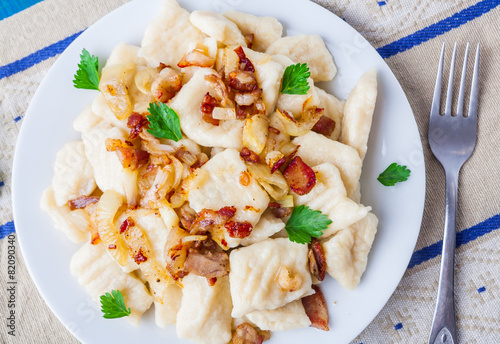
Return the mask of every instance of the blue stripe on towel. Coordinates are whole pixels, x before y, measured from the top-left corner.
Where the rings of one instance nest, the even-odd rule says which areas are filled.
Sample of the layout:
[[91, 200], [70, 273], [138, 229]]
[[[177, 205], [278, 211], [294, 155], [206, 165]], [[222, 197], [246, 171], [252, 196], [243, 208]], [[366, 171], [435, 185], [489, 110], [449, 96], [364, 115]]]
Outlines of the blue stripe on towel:
[[462, 25], [490, 11], [500, 5], [500, 0], [483, 0], [474, 5], [438, 22], [416, 32], [391, 43], [377, 49], [380, 55], [384, 58], [388, 58], [402, 52], [412, 48]]
[[11, 221], [3, 225], [0, 225], [0, 239], [2, 239], [10, 234], [15, 232], [15, 229], [13, 221]]
[[63, 52], [83, 31], [81, 31], [72, 35], [46, 47], [39, 50], [32, 54], [4, 66], [0, 67], [0, 80], [4, 78], [25, 70], [45, 60]]
[[1, 1], [0, 2], [0, 20], [1, 20], [8, 17], [13, 15], [43, 0], [3, 0]]
[[[500, 228], [500, 214], [498, 214], [486, 220], [460, 232], [457, 232], [456, 239], [456, 246], [457, 248], [489, 233]], [[441, 254], [443, 242], [442, 240], [414, 252], [408, 266], [408, 270]]]

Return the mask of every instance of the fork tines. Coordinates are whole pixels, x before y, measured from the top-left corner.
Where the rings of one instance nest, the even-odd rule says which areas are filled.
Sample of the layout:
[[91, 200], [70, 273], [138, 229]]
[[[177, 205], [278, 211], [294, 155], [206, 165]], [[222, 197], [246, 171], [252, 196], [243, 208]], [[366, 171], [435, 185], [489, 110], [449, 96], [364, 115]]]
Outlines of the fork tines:
[[[478, 90], [478, 82], [479, 54], [480, 46], [478, 42], [476, 52], [472, 82], [470, 95], [468, 116], [477, 117]], [[431, 116], [440, 115], [440, 103], [443, 66], [445, 47], [445, 43], [443, 43], [436, 81], [431, 111]], [[452, 116], [452, 101], [453, 85], [454, 71], [457, 48], [457, 43], [455, 42], [450, 69], [445, 107], [444, 116]], [[457, 102], [457, 116], [463, 116], [463, 108], [466, 78], [467, 62], [469, 51], [469, 43], [467, 43], [463, 65], [458, 99]]]

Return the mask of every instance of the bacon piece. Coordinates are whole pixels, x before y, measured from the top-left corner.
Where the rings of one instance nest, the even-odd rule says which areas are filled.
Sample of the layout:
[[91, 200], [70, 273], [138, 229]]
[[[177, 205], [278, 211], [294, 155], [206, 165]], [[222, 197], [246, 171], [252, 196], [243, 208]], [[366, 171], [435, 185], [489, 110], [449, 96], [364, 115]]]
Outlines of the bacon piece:
[[229, 258], [226, 252], [217, 252], [207, 251], [202, 253], [192, 249], [189, 252], [184, 265], [184, 271], [200, 276], [210, 278], [214, 278], [223, 277], [229, 274]]
[[123, 233], [128, 230], [129, 227], [134, 226], [135, 226], [135, 222], [132, 217], [127, 217], [121, 225], [120, 228], [120, 233]]
[[328, 321], [329, 323], [328, 311], [325, 299], [322, 292], [318, 286], [313, 285], [312, 288], [315, 290], [315, 294], [305, 297], [301, 299], [307, 315], [311, 322], [311, 326], [325, 331], [329, 331]]
[[99, 201], [100, 197], [94, 196], [82, 196], [75, 199], [69, 201], [68, 204], [70, 208], [70, 210], [80, 209], [84, 208], [88, 205]]
[[236, 118], [240, 120], [243, 120], [252, 116], [253, 114], [254, 116], [254, 109], [255, 107], [253, 105], [249, 106], [240, 105], [236, 104], [235, 108], [236, 112]]
[[232, 339], [231, 344], [262, 344], [265, 339], [265, 337], [257, 332], [257, 330], [247, 323], [241, 323], [236, 329], [233, 335]]
[[255, 68], [251, 61], [247, 58], [245, 53], [242, 47], [240, 46], [234, 50], [238, 56], [239, 57], [240, 67], [241, 70], [246, 71], [255, 72]]
[[196, 215], [194, 211], [186, 204], [184, 204], [181, 208], [180, 206], [178, 213], [180, 221], [182, 227], [188, 231], [190, 230], [192, 225], [196, 218]]
[[312, 131], [314, 131], [325, 136], [329, 137], [332, 133], [334, 130], [336, 125], [335, 121], [324, 115], [322, 115], [316, 123], [312, 129]]
[[248, 222], [241, 222], [229, 221], [225, 223], [225, 227], [228, 232], [229, 236], [233, 238], [239, 238], [241, 239], [246, 237], [249, 236], [253, 228], [253, 226]]
[[150, 154], [148, 152], [138, 149], [130, 148], [116, 147], [116, 153], [121, 163], [124, 168], [128, 168], [132, 170], [135, 170], [142, 166], [146, 164], [149, 158]]
[[284, 218], [291, 215], [293, 208], [291, 207], [284, 207], [280, 204], [276, 202], [270, 202], [268, 206], [271, 210], [271, 211], [276, 218]]
[[287, 159], [288, 158], [284, 157], [275, 162], [271, 168], [271, 174], [272, 174], [282, 166], [284, 165]]
[[312, 275], [316, 277], [319, 281], [323, 281], [325, 277], [326, 271], [326, 258], [323, 249], [321, 245], [317, 240], [313, 240], [310, 248], [308, 253], [310, 270]]
[[140, 247], [136, 255], [133, 256], [134, 261], [138, 264], [140, 264], [147, 261], [148, 258], [145, 256], [144, 255], [142, 251], [142, 247], [141, 249]]
[[108, 244], [108, 249], [115, 249], [118, 247], [114, 244], [110, 244], [109, 246]]
[[218, 210], [218, 214], [226, 221], [233, 217], [235, 214], [237, 210], [234, 206], [227, 206]]
[[316, 176], [313, 170], [305, 163], [302, 160], [299, 156], [295, 156], [291, 162], [285, 170], [283, 175], [293, 191], [299, 195], [304, 195], [309, 193], [316, 184]]
[[207, 92], [207, 93], [204, 98], [201, 105], [202, 119], [206, 122], [214, 125], [217, 126], [219, 125], [219, 120], [213, 118], [212, 115], [214, 107], [216, 107], [220, 106], [220, 103], [213, 97]]
[[214, 286], [217, 281], [217, 278], [213, 277], [214, 278], [207, 278], [208, 285], [211, 287]]
[[146, 117], [138, 113], [134, 112], [129, 116], [127, 123], [127, 127], [131, 129], [130, 131], [129, 138], [130, 140], [134, 139], [141, 133], [144, 128], [148, 128], [150, 123]]
[[240, 156], [242, 157], [244, 161], [254, 163], [258, 163], [260, 162], [260, 158], [257, 154], [246, 147], [243, 147], [242, 151], [240, 152]]
[[279, 131], [278, 129], [271, 126], [269, 126], [268, 129], [268, 131], [273, 133], [277, 135], [281, 134], [280, 133], [280, 129]]

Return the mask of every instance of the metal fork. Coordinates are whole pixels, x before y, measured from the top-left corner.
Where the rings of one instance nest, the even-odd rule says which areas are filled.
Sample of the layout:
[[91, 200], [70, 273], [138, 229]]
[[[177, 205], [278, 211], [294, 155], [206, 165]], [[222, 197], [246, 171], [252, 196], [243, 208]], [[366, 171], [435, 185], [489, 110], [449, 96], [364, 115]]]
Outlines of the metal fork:
[[476, 143], [477, 129], [478, 76], [479, 62], [479, 43], [477, 47], [471, 89], [468, 116], [463, 116], [463, 108], [467, 67], [467, 60], [469, 49], [469, 43], [467, 43], [457, 104], [457, 116], [452, 115], [453, 78], [457, 44], [455, 43], [451, 63], [444, 115], [440, 114], [440, 104], [445, 44], [443, 43], [430, 115], [430, 119], [428, 136], [430, 147], [434, 155], [440, 162], [445, 170], [446, 180], [446, 194], [444, 234], [442, 256], [436, 308], [428, 344], [458, 344], [456, 332], [454, 298], [454, 255], [456, 243], [456, 221], [458, 178], [459, 172], [463, 164], [472, 154]]

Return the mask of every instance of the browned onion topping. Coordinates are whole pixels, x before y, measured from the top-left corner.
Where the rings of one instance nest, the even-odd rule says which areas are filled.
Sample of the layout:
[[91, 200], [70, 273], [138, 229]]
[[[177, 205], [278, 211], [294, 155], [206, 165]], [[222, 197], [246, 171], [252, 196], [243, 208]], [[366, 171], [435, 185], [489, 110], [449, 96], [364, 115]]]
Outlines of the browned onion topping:
[[255, 72], [255, 68], [251, 61], [247, 58], [245, 53], [242, 47], [240, 46], [234, 50], [238, 56], [239, 58], [240, 65], [240, 69], [246, 71]]

